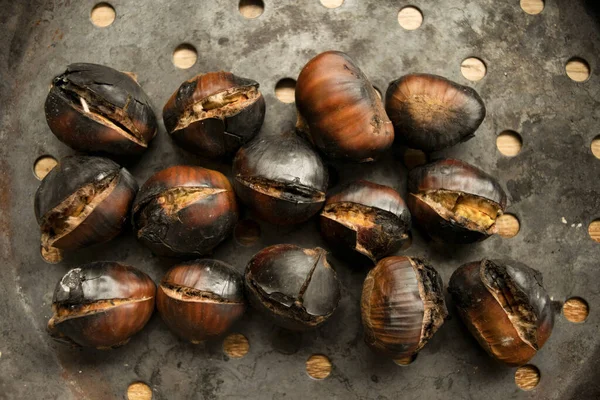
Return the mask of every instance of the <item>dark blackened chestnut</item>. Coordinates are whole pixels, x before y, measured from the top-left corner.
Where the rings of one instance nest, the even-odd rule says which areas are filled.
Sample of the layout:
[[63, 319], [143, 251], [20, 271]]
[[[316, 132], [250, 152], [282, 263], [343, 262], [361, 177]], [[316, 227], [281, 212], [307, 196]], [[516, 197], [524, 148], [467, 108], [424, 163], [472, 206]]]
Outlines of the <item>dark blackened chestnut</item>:
[[257, 82], [250, 79], [239, 77], [231, 73], [222, 71], [201, 74], [183, 83], [168, 101], [163, 110], [163, 116], [165, 127], [177, 144], [190, 151], [200, 155], [214, 158], [231, 155], [258, 133], [263, 123], [265, 112], [265, 103]]
[[282, 225], [296, 224], [307, 220], [321, 209], [325, 201], [328, 181], [327, 171], [319, 155], [302, 139], [293, 133], [256, 139], [238, 151], [233, 164], [234, 188], [240, 198], [259, 218], [272, 223]]
[[149, 276], [134, 267], [116, 262], [95, 262], [70, 270], [58, 283], [54, 293], [52, 306], [53, 314], [48, 323], [48, 333], [56, 340], [70, 345], [103, 349], [118, 347], [127, 343], [133, 335], [140, 331], [146, 324], [154, 311], [156, 288], [154, 283]]
[[320, 248], [306, 249], [290, 244], [282, 244], [265, 248], [255, 255], [247, 265], [244, 279], [247, 297], [251, 305], [269, 318], [276, 324], [282, 327], [293, 330], [305, 330], [319, 326], [331, 316], [337, 307], [340, 299], [340, 285], [335, 272], [326, 259], [327, 252]]
[[464, 244], [483, 240], [497, 232], [496, 219], [503, 214], [507, 201], [506, 194], [496, 179], [479, 169], [463, 161], [451, 159], [444, 159], [420, 166], [410, 171], [408, 184], [409, 188], [408, 204], [413, 218], [434, 240]]
[[369, 273], [364, 282], [361, 300], [361, 312], [365, 335], [365, 341], [371, 349], [393, 359], [406, 360], [414, 358], [416, 355], [442, 325], [448, 314], [445, 304], [442, 281], [436, 270], [418, 258], [395, 256], [382, 259]]
[[217, 260], [203, 259], [189, 262], [175, 266], [168, 271], [163, 278], [158, 288], [157, 299], [157, 309], [163, 320], [172, 331], [181, 337], [194, 343], [198, 343], [225, 333], [244, 312], [246, 307], [244, 298], [242, 276], [228, 264]]
[[73, 250], [108, 241], [120, 233], [124, 226], [132, 203], [138, 189], [137, 183], [128, 171], [109, 159], [97, 157], [77, 156], [69, 156], [62, 159], [58, 164], [42, 181], [35, 195], [35, 213], [41, 232], [41, 255], [47, 262], [56, 263], [63, 259], [62, 250]]
[[359, 180], [351, 183], [335, 194], [327, 198], [326, 204], [320, 215], [320, 226], [323, 237], [338, 251], [353, 250], [369, 258], [374, 264], [379, 259], [400, 249], [409, 238], [409, 233], [411, 224], [410, 213], [400, 194], [390, 187], [363, 180]]
[[368, 79], [348, 55], [337, 51], [327, 51], [316, 56], [305, 65], [298, 78], [295, 91], [295, 99], [298, 110], [298, 121], [297, 128], [305, 133], [318, 148], [329, 157], [362, 162], [375, 159], [393, 144], [394, 132], [391, 122], [386, 114], [381, 100]]
[[494, 358], [511, 366], [518, 366], [527, 363], [545, 343], [551, 334], [554, 322], [554, 312], [551, 301], [542, 285], [542, 275], [537, 271], [521, 263], [507, 260], [485, 260], [464, 264], [454, 272], [450, 280], [449, 289], [460, 316], [472, 334], [486, 351]]
[[47, 122], [51, 130], [59, 140], [76, 150], [87, 152], [99, 152], [117, 156], [137, 155], [145, 151], [157, 130], [157, 121], [147, 96], [140, 86], [130, 75], [102, 65], [82, 63], [70, 64], [64, 73], [55, 77], [45, 103], [45, 110]]
[[392, 82], [389, 87], [386, 94], [385, 109], [393, 124], [396, 136], [396, 141], [409, 147], [429, 152], [443, 149], [472, 138], [485, 117], [486, 111], [483, 101], [475, 90], [436, 75], [424, 74], [408, 74]]
[[137, 238], [155, 254], [165, 256], [194, 256], [207, 254], [231, 233], [238, 219], [238, 210], [233, 190], [227, 178], [219, 172], [201, 167], [187, 166], [174, 166], [158, 172], [148, 179], [141, 188], [133, 204], [133, 223]]

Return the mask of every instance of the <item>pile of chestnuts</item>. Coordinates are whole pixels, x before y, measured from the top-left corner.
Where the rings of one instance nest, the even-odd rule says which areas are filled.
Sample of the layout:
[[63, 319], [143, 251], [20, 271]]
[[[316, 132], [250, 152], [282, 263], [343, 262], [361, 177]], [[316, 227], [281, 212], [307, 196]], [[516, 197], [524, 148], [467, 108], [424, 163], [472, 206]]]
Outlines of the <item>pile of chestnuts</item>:
[[[156, 307], [162, 320], [175, 335], [194, 344], [222, 336], [238, 323], [249, 305], [268, 320], [285, 329], [301, 331], [318, 328], [335, 314], [344, 293], [339, 275], [345, 273], [330, 263], [327, 249], [301, 247], [292, 243], [275, 244], [261, 249], [242, 267], [211, 258], [212, 251], [232, 234], [243, 206], [254, 217], [274, 225], [293, 225], [318, 218], [321, 235], [334, 254], [346, 256], [353, 265], [365, 258], [369, 263], [360, 301], [365, 343], [375, 352], [405, 365], [411, 362], [449, 317], [441, 275], [424, 259], [397, 254], [409, 246], [413, 225], [431, 239], [451, 246], [485, 240], [497, 232], [496, 223], [507, 207], [507, 195], [498, 180], [477, 167], [456, 159], [441, 159], [412, 169], [408, 175], [407, 196], [387, 185], [360, 179], [330, 189], [327, 170], [346, 162], [374, 162], [396, 144], [432, 153], [472, 138], [485, 117], [485, 104], [475, 90], [432, 74], [409, 74], [391, 82], [383, 102], [356, 62], [343, 52], [329, 51], [312, 58], [300, 72], [295, 93], [297, 112], [296, 131], [259, 136], [265, 115], [265, 100], [256, 81], [222, 71], [198, 75], [182, 83], [169, 99], [162, 114], [166, 130], [176, 144], [202, 157], [231, 160], [231, 175], [193, 165], [174, 165], [156, 172], [139, 189], [135, 178], [115, 161], [143, 152], [159, 127], [146, 94], [129, 74], [96, 64], [73, 64], [54, 79], [44, 107], [49, 127], [60, 140], [78, 151], [102, 154], [67, 156], [43, 179], [35, 196], [35, 213], [40, 229], [42, 258], [56, 264], [69, 252], [114, 239], [130, 220], [136, 238], [156, 256], [178, 258], [157, 285], [141, 270], [115, 261], [96, 262], [71, 269], [56, 285], [48, 331], [54, 339], [71, 345], [104, 349], [121, 346], [144, 327]], [[448, 291], [459, 316], [482, 347], [494, 358], [511, 366], [528, 362], [551, 336], [554, 318], [553, 304], [542, 285], [541, 273], [519, 262], [484, 259], [461, 266], [451, 276]]]

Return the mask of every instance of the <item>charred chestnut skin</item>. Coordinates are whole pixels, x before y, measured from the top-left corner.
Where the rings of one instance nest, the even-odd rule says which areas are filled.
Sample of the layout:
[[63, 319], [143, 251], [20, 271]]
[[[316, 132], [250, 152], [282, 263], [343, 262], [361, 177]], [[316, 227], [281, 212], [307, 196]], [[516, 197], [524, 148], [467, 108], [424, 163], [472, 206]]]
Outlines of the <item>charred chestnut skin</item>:
[[328, 263], [326, 257], [327, 252], [320, 248], [306, 249], [290, 244], [282, 244], [264, 248], [251, 259], [245, 270], [244, 281], [247, 299], [251, 305], [277, 325], [290, 330], [302, 331], [314, 328], [325, 322], [334, 312], [338, 305], [340, 298], [340, 285], [335, 271]]
[[138, 239], [156, 255], [172, 257], [191, 257], [207, 254], [232, 233], [238, 218], [238, 209], [233, 190], [227, 178], [220, 172], [200, 167], [179, 165], [167, 168], [156, 173], [144, 183], [134, 201], [132, 215], [134, 230]]
[[507, 196], [499, 183], [495, 178], [478, 168], [460, 160], [450, 159], [442, 159], [413, 169], [409, 172], [408, 185], [409, 193], [407, 201], [413, 219], [434, 241], [461, 244], [467, 244], [484, 240], [497, 232], [495, 222], [489, 229], [483, 229], [463, 220], [444, 217], [419, 197], [418, 194], [439, 190], [452, 191], [484, 200], [498, 208], [498, 216], [504, 212], [507, 202]]
[[361, 312], [366, 344], [375, 352], [397, 360], [412, 360], [420, 350], [442, 325], [448, 314], [445, 303], [441, 278], [435, 269], [419, 259], [399, 256], [383, 258], [369, 273], [364, 282], [361, 300]]
[[[107, 158], [84, 156], [67, 156], [60, 160], [56, 167], [51, 170], [42, 181], [35, 194], [34, 210], [42, 235], [42, 256], [48, 262], [54, 263], [62, 260], [62, 251], [79, 249], [111, 240], [122, 231], [128, 218], [130, 208], [138, 189], [137, 182], [127, 170]], [[68, 225], [68, 216], [77, 213], [81, 219], [71, 230], [58, 231]], [[45, 233], [49, 233], [58, 240], [44, 243]], [[68, 205], [76, 210], [67, 213], [57, 211]], [[105, 187], [100, 194], [96, 191], [98, 187]], [[93, 205], [93, 209], [86, 215], [87, 209]], [[96, 203], [93, 199], [103, 199]]]
[[[58, 139], [73, 149], [84, 152], [101, 153], [119, 157], [139, 155], [147, 149], [149, 143], [155, 136], [157, 129], [157, 122], [148, 97], [135, 80], [127, 74], [103, 65], [84, 63], [69, 64], [64, 73], [55, 77], [45, 103], [45, 112], [48, 125]], [[81, 101], [82, 96], [85, 101]]]
[[486, 113], [484, 102], [474, 89], [464, 86], [440, 76], [428, 74], [408, 74], [392, 82], [386, 93], [385, 106], [386, 112], [393, 124], [396, 136], [396, 141], [409, 147], [429, 152], [440, 150], [472, 138], [485, 117]]
[[340, 253], [349, 251], [357, 252], [367, 257], [374, 263], [379, 259], [399, 250], [408, 239], [411, 225], [411, 219], [409, 210], [399, 193], [390, 187], [363, 180], [357, 180], [345, 186], [335, 194], [328, 197], [325, 206], [320, 215], [320, 230], [322, 235], [332, 247]]
[[[163, 118], [166, 129], [176, 143], [183, 148], [196, 154], [213, 158], [231, 156], [243, 145], [253, 138], [259, 132], [264, 120], [265, 112], [265, 100], [258, 89], [259, 85], [255, 80], [239, 77], [229, 72], [220, 71], [201, 74], [183, 83], [168, 101], [163, 110]], [[191, 123], [183, 123], [191, 114], [195, 114]], [[192, 109], [201, 107], [201, 111], [192, 113]]]
[[71, 270], [57, 283], [53, 298], [53, 315], [48, 323], [48, 334], [57, 341], [77, 347], [91, 347], [101, 349], [115, 348], [125, 344], [145, 326], [154, 311], [156, 288], [150, 277], [134, 267], [116, 262], [103, 261], [87, 264]]
[[234, 188], [241, 201], [261, 219], [277, 225], [289, 225], [304, 222], [319, 211], [325, 202], [328, 179], [327, 170], [318, 154], [301, 138], [291, 132], [283, 135], [257, 138], [239, 150], [233, 162]]
[[157, 309], [163, 320], [172, 332], [191, 342], [196, 343], [222, 335], [242, 316], [246, 308], [244, 296], [242, 275], [231, 266], [221, 261], [209, 259], [201, 259], [177, 265], [170, 269], [162, 279], [157, 291]]
[[327, 51], [316, 56], [305, 65], [298, 78], [295, 91], [295, 100], [298, 111], [298, 121], [297, 128], [305, 133], [316, 146], [327, 156], [331, 158], [362, 162], [374, 160], [392, 145], [394, 138], [394, 131], [391, 122], [386, 114], [381, 100], [365, 75], [347, 54], [337, 51]]
[[449, 283], [449, 291], [461, 318], [471, 333], [491, 357], [510, 366], [517, 366], [525, 364], [541, 349], [551, 334], [554, 322], [554, 312], [551, 301], [544, 288], [541, 273], [521, 263], [510, 260], [484, 260], [466, 264], [458, 268], [453, 274]]

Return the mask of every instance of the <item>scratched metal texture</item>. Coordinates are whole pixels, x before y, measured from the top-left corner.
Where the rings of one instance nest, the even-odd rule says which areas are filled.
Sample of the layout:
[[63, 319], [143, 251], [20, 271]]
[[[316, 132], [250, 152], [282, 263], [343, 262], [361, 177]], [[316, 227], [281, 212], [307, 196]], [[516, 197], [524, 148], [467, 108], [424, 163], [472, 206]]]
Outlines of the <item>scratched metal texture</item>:
[[[587, 225], [600, 215], [600, 162], [591, 155], [590, 142], [599, 132], [600, 105], [600, 28], [594, 1], [547, 0], [543, 13], [533, 16], [522, 12], [518, 0], [414, 0], [425, 16], [422, 28], [406, 32], [397, 24], [397, 13], [405, 1], [348, 0], [338, 9], [327, 9], [317, 0], [266, 0], [265, 13], [253, 21], [241, 17], [236, 0], [199, 1], [195, 0], [112, 0], [118, 16], [114, 24], [102, 30], [88, 20], [94, 0], [18, 1], [0, 0], [0, 255], [0, 353], [0, 399], [121, 399], [131, 382], [141, 380], [151, 386], [155, 399], [263, 398], [274, 399], [334, 398], [345, 399], [590, 399], [599, 397], [600, 245], [588, 238]], [[331, 256], [343, 287], [341, 306], [326, 325], [309, 333], [295, 334], [278, 329], [250, 310], [235, 328], [250, 340], [250, 352], [243, 359], [230, 359], [223, 353], [221, 340], [195, 346], [177, 339], [155, 314], [147, 327], [124, 347], [113, 351], [71, 350], [51, 341], [45, 333], [53, 289], [58, 279], [72, 266], [97, 260], [117, 260], [135, 265], [158, 281], [174, 260], [155, 258], [128, 231], [110, 243], [71, 254], [59, 265], [46, 265], [39, 256], [39, 236], [33, 210], [33, 197], [38, 184], [31, 167], [38, 156], [48, 153], [59, 158], [74, 152], [51, 135], [42, 110], [51, 79], [72, 62], [102, 63], [124, 71], [135, 71], [160, 117], [162, 106], [180, 83], [198, 73], [224, 69], [259, 81], [267, 103], [266, 121], [260, 135], [278, 134], [294, 126], [295, 105], [278, 102], [273, 91], [280, 78], [295, 77], [312, 56], [331, 48], [347, 52], [382, 92], [390, 81], [408, 72], [431, 72], [474, 87], [486, 102], [488, 114], [474, 139], [434, 156], [454, 156], [475, 164], [498, 177], [511, 199], [508, 211], [519, 216], [522, 231], [513, 239], [494, 238], [468, 247], [431, 245], [417, 230], [406, 254], [429, 259], [446, 281], [460, 264], [485, 257], [512, 257], [542, 271], [547, 288], [558, 308], [567, 297], [578, 295], [590, 302], [591, 314], [584, 324], [571, 324], [558, 314], [552, 338], [532, 361], [541, 371], [541, 383], [532, 393], [519, 390], [514, 383], [514, 369], [497, 364], [485, 354], [461, 324], [449, 302], [451, 317], [408, 368], [374, 356], [363, 342], [358, 303], [365, 270], [352, 268]], [[299, 226], [281, 229], [261, 223], [261, 241], [246, 248], [230, 238], [213, 253], [242, 271], [250, 257], [264, 246], [286, 242], [306, 246], [323, 246], [314, 220]], [[129, 168], [140, 184], [157, 170], [176, 164], [200, 165], [230, 173], [230, 165], [197, 158], [176, 147], [165, 132], [161, 120], [159, 134], [143, 157]], [[363, 176], [404, 190], [406, 170], [391, 153], [375, 165], [335, 165], [333, 184]], [[503, 157], [495, 147], [496, 134], [508, 128], [521, 133], [525, 146], [515, 158]], [[327, 354], [333, 364], [332, 374], [323, 381], [312, 380], [305, 372], [305, 360], [313, 353]], [[174, 48], [185, 41], [198, 49], [198, 62], [189, 70], [175, 69], [170, 58]], [[467, 82], [459, 70], [462, 59], [477, 55], [487, 63], [488, 75], [478, 83]], [[590, 63], [593, 76], [585, 83], [573, 83], [564, 72], [565, 62], [576, 55]]]

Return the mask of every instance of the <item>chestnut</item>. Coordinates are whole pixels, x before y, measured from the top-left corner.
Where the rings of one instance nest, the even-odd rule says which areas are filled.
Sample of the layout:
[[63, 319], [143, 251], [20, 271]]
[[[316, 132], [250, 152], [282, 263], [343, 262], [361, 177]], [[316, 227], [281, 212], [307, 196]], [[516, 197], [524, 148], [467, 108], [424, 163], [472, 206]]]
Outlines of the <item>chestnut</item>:
[[409, 193], [407, 202], [413, 218], [427, 233], [433, 240], [461, 244], [471, 243], [483, 240], [497, 232], [496, 221], [499, 216], [503, 214], [506, 206], [507, 196], [497, 180], [478, 168], [460, 160], [442, 159], [410, 170], [408, 182]]
[[391, 146], [394, 140], [394, 131], [391, 122], [386, 114], [381, 100], [365, 75], [347, 54], [337, 51], [327, 51], [316, 56], [304, 66], [298, 78], [295, 90], [295, 100], [298, 111], [298, 119], [297, 128], [305, 133], [316, 146], [328, 157], [362, 162], [374, 160], [383, 152]]
[[208, 253], [232, 233], [238, 218], [238, 209], [233, 190], [227, 178], [219, 172], [201, 167], [187, 166], [173, 166], [156, 173], [144, 183], [135, 199], [133, 206], [133, 225], [137, 238], [155, 254], [160, 256], [181, 257], [204, 255]]
[[307, 330], [318, 326], [325, 322], [333, 313], [337, 307], [340, 299], [340, 286], [336, 273], [326, 259], [327, 252], [321, 248], [307, 249], [292, 244], [280, 244], [265, 248], [259, 252], [251, 259], [246, 268], [244, 279], [246, 294], [250, 304], [278, 325], [284, 328], [298, 331]]
[[540, 350], [551, 334], [554, 322], [554, 312], [551, 301], [544, 288], [541, 273], [519, 262], [508, 260], [484, 260], [466, 264], [460, 267], [452, 274], [449, 284], [449, 291], [461, 318], [482, 347], [494, 358], [510, 366], [518, 366], [526, 363]]
[[137, 183], [128, 171], [109, 159], [99, 157], [79, 156], [67, 156], [59, 161], [56, 167], [51, 170], [42, 181], [36, 192], [34, 206], [36, 218], [41, 231], [41, 253], [44, 260], [50, 263], [56, 263], [62, 260], [64, 250], [73, 250], [108, 241], [120, 233], [125, 225], [130, 207], [138, 189]]
[[263, 123], [265, 114], [265, 100], [258, 89], [259, 85], [255, 80], [239, 77], [229, 72], [220, 71], [201, 74], [183, 83], [168, 101], [163, 110], [163, 119], [167, 131], [178, 145], [198, 155], [214, 158], [231, 155], [258, 133]]
[[157, 299], [157, 309], [163, 320], [171, 330], [179, 336], [194, 343], [198, 343], [225, 333], [244, 313], [246, 306], [244, 298], [242, 276], [231, 266], [221, 261], [209, 259], [201, 259], [177, 265], [170, 269], [162, 279], [158, 288]]
[[75, 150], [86, 152], [98, 152], [116, 156], [128, 156], [141, 154], [146, 148], [157, 132], [157, 122], [148, 97], [135, 80], [129, 75], [106, 66], [86, 63], [70, 64], [64, 73], [55, 77], [45, 103], [45, 111], [47, 122], [51, 130], [58, 139]]
[[237, 194], [245, 205], [249, 208], [260, 218], [273, 224], [284, 225], [296, 224], [307, 220], [321, 209], [325, 201], [328, 182], [327, 170], [319, 156], [304, 140], [291, 132], [280, 136], [272, 136], [256, 139], [240, 149], [233, 162], [234, 187]]
[[77, 347], [92, 347], [100, 349], [114, 348], [126, 344], [130, 338], [144, 327], [154, 311], [156, 288], [151, 278], [143, 272], [131, 266], [115, 262], [104, 261], [91, 263], [69, 270], [58, 283], [54, 292], [52, 308], [53, 314], [48, 323], [48, 332], [55, 340]]
[[327, 198], [326, 204], [320, 215], [320, 228], [322, 236], [339, 252], [345, 252], [351, 250], [369, 258], [374, 264], [379, 259], [400, 249], [409, 238], [409, 233], [411, 224], [410, 213], [399, 193], [390, 187], [363, 180], [359, 180], [351, 183], [342, 188], [339, 192]]
[[409, 147], [429, 152], [440, 150], [472, 138], [485, 117], [486, 111], [483, 101], [476, 91], [469, 87], [461, 85], [440, 76], [427, 74], [408, 74], [392, 82], [386, 93], [385, 108], [388, 115], [393, 124], [396, 135], [396, 141]]
[[368, 274], [363, 285], [361, 301], [361, 311], [366, 343], [372, 350], [385, 356], [404, 361], [414, 359], [417, 354], [443, 324], [448, 315], [445, 303], [442, 280], [436, 270], [418, 258], [399, 256], [383, 258]]

